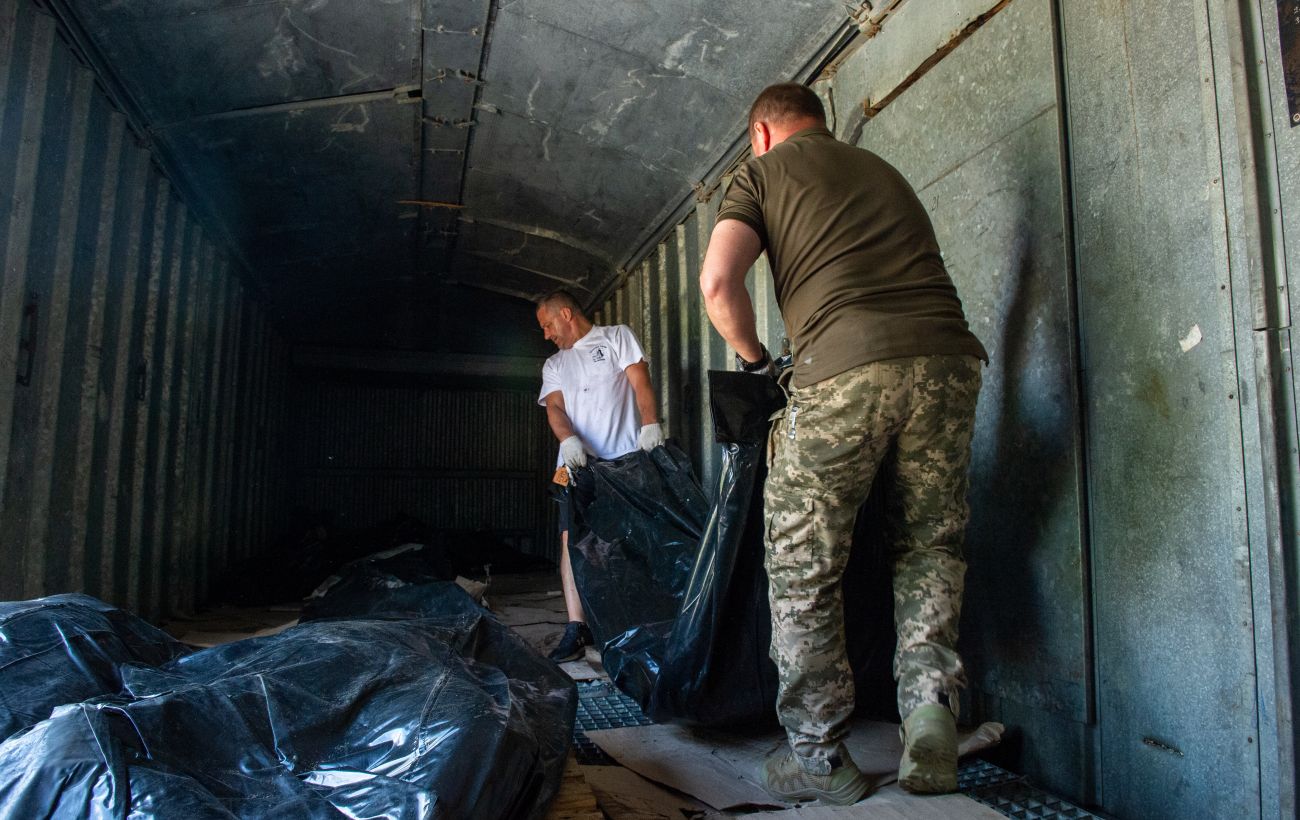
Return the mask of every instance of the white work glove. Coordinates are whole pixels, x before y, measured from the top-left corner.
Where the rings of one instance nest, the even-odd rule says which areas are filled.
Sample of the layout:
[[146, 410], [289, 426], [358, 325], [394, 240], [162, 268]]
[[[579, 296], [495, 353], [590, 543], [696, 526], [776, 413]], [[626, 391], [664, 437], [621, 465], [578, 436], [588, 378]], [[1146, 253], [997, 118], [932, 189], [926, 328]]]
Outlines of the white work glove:
[[571, 435], [560, 442], [559, 448], [561, 460], [570, 469], [587, 466], [587, 456], [580, 437], [576, 435]]
[[638, 440], [638, 443], [641, 449], [648, 452], [663, 444], [665, 440], [661, 424], [657, 423], [651, 423], [641, 427]]

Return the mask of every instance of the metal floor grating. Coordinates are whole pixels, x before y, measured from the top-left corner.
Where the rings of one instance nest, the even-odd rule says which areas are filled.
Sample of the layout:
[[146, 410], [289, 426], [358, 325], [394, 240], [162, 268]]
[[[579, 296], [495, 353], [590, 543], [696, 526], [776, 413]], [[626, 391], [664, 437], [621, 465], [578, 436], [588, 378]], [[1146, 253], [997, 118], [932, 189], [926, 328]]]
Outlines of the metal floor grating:
[[[1008, 817], [1029, 820], [1101, 820], [1097, 816], [1032, 786], [1021, 776], [983, 760], [975, 759], [962, 764], [958, 772], [958, 791]], [[586, 765], [618, 765], [586, 736], [585, 732], [601, 729], [649, 725], [653, 723], [642, 713], [636, 701], [617, 690], [608, 680], [577, 683], [579, 697], [574, 732], [575, 755], [579, 763]]]
[[593, 730], [646, 725], [653, 723], [642, 712], [636, 702], [605, 680], [577, 683], [579, 697], [574, 732], [575, 754], [579, 763], [587, 765], [616, 765], [615, 761], [610, 758], [586, 736], [585, 732]]
[[988, 762], [976, 759], [962, 765], [958, 773], [958, 790], [969, 797], [992, 808], [1005, 816], [1022, 820], [1100, 820], [1099, 816], [1073, 805], [1034, 786], [1022, 777]]

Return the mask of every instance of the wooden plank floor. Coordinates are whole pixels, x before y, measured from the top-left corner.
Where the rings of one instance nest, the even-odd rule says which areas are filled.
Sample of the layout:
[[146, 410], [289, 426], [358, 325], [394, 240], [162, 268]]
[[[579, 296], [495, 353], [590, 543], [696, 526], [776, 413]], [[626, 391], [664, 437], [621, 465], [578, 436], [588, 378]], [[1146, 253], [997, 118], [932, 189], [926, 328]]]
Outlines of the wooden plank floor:
[[570, 752], [562, 780], [560, 790], [547, 816], [547, 820], [604, 820], [604, 815], [598, 805], [594, 794], [583, 776], [574, 754]]

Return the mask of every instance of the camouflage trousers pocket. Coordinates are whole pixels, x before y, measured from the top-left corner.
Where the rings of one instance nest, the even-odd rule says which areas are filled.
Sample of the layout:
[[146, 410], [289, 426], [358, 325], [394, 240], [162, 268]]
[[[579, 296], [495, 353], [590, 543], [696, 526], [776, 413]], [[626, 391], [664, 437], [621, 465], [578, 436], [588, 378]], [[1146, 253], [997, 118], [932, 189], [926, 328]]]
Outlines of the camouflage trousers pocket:
[[765, 517], [765, 534], [769, 557], [779, 543], [783, 552], [793, 552], [797, 550], [806, 553], [811, 549], [816, 535], [814, 516], [815, 503], [812, 498], [804, 498], [801, 504], [791, 504], [777, 505], [768, 502]]
[[783, 407], [770, 415], [769, 420], [769, 429], [765, 451], [765, 464], [768, 471], [772, 469], [776, 456], [778, 431], [783, 428], [787, 408]]

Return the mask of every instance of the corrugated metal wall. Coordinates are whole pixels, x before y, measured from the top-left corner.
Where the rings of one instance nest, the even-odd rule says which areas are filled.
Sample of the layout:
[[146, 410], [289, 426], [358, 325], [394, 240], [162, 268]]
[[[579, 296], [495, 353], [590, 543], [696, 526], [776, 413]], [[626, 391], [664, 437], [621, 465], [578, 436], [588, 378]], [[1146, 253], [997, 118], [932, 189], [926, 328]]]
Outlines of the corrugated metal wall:
[[[1055, 0], [959, 0], [943, 3], [882, 3], [883, 25], [817, 84], [842, 139], [876, 150], [901, 168], [927, 205], [973, 326], [992, 353], [978, 414], [963, 651], [970, 664], [973, 716], [1004, 721], [1012, 728], [1004, 762], [1059, 792], [1122, 817], [1294, 816], [1296, 765], [1294, 750], [1297, 432], [1286, 269], [1300, 161], [1300, 130], [1289, 123], [1274, 3], [1192, 5], [1154, 0], [1077, 5]], [[731, 362], [702, 313], [695, 281], [719, 197], [714, 194], [658, 246], [599, 307], [600, 321], [631, 323], [656, 361], [651, 365], [672, 434], [687, 445], [706, 476], [716, 475], [716, 454], [708, 442], [703, 373]], [[764, 268], [750, 272], [761, 337], [774, 350], [783, 335]]]
[[534, 392], [518, 390], [379, 385], [305, 374], [296, 393], [292, 466], [294, 503], [303, 509], [326, 514], [341, 527], [365, 528], [400, 515], [409, 515], [441, 530], [491, 530], [523, 550], [557, 559], [552, 506], [545, 488], [553, 470], [556, 446]]
[[204, 231], [84, 69], [57, 37], [53, 19], [13, 0], [0, 0], [0, 250], [4, 265], [0, 293], [0, 599], [9, 600], [82, 590], [151, 617], [194, 608], [228, 564], [254, 552], [276, 527], [274, 511], [281, 508], [283, 458], [278, 457], [288, 352], [234, 273], [236, 264]]

